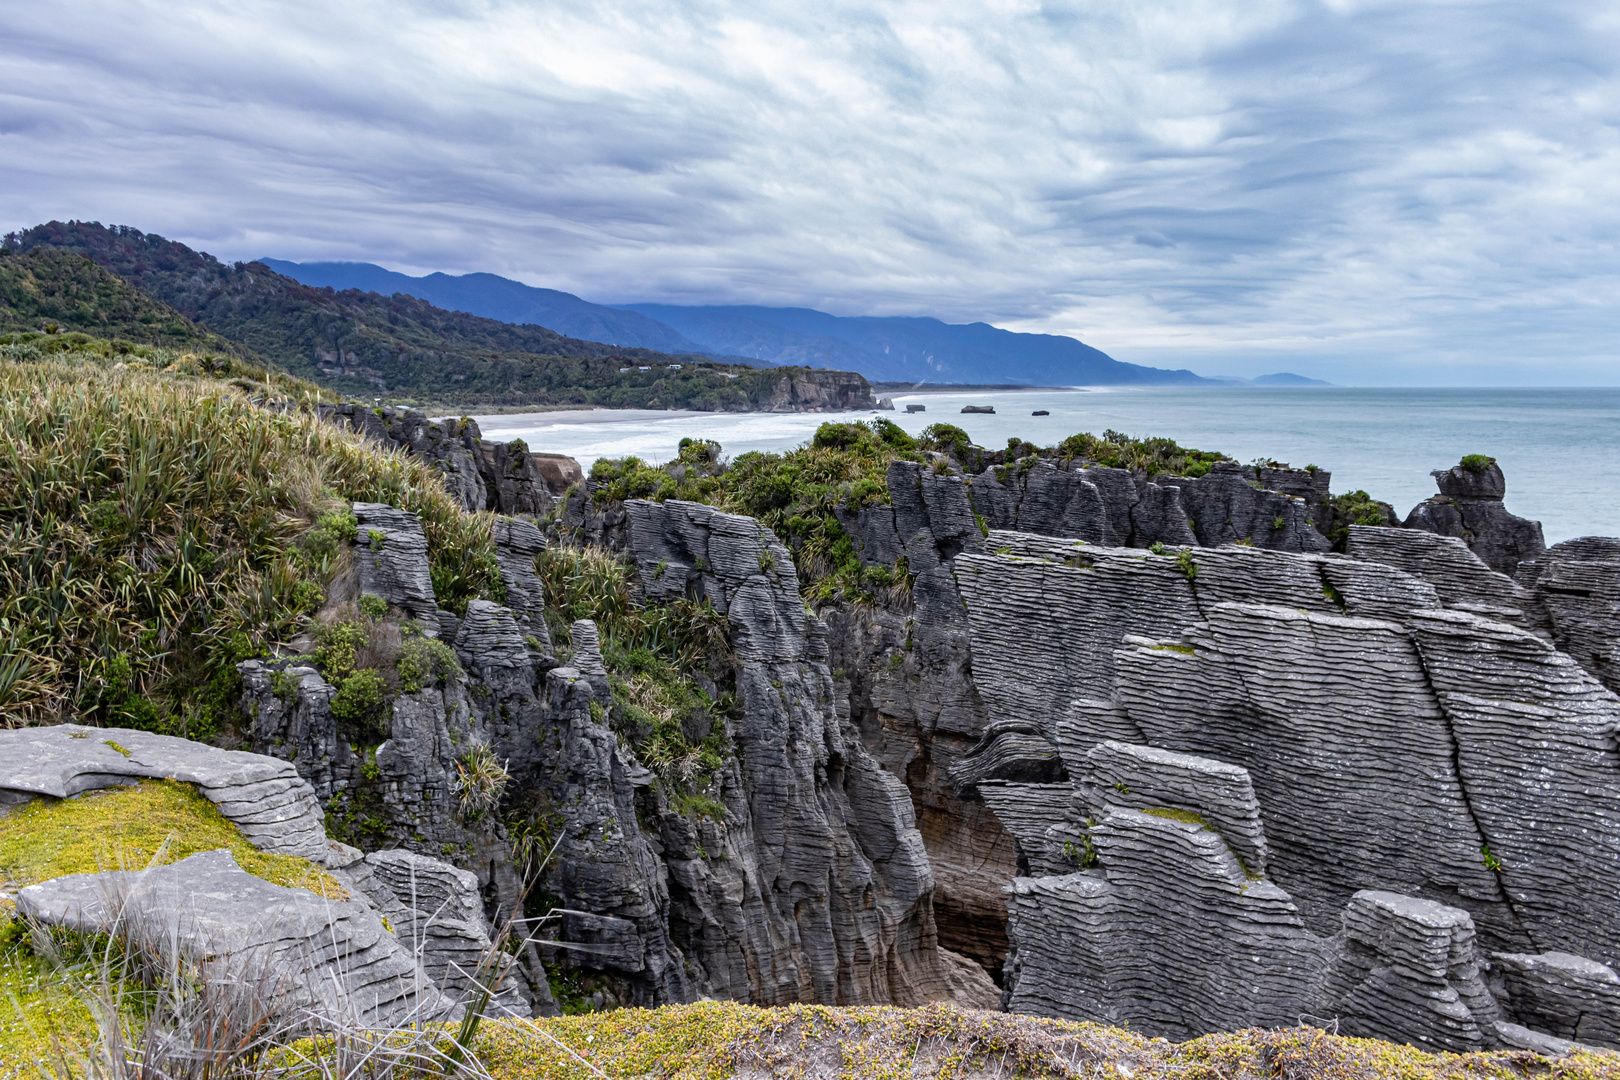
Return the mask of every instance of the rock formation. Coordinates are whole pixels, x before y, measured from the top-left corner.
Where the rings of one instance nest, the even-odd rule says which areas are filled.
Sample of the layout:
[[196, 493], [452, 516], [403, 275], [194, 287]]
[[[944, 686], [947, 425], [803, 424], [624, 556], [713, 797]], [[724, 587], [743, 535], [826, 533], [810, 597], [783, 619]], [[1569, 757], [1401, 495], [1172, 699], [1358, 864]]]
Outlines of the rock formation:
[[[326, 899], [306, 890], [279, 886], [244, 873], [226, 851], [207, 852], [149, 870], [70, 875], [29, 886], [18, 893], [19, 911], [40, 922], [84, 931], [132, 933], [145, 940], [173, 942], [189, 958], [220, 967], [222, 976], [263, 980], [266, 993], [285, 994], [287, 1011], [387, 1025], [454, 1016], [474, 998], [473, 976], [491, 949], [491, 933], [472, 877], [438, 860], [399, 851], [362, 852], [327, 838], [315, 790], [284, 760], [135, 730], [58, 726], [0, 731], [0, 803], [13, 806], [35, 798], [64, 798], [145, 778], [168, 778], [194, 784], [258, 849], [310, 860], [348, 889], [349, 900]], [[510, 975], [490, 1004], [493, 1014], [530, 1015], [530, 1002]]]
[[384, 446], [395, 447], [430, 462], [443, 473], [446, 486], [468, 511], [492, 510], [507, 514], [539, 514], [548, 511], [557, 497], [583, 478], [577, 461], [562, 455], [529, 452], [520, 439], [503, 444], [483, 439], [476, 422], [470, 418], [431, 420], [421, 412], [387, 406], [372, 408], [352, 403], [316, 406], [322, 418], [355, 431]]
[[1540, 523], [1511, 515], [1504, 507], [1506, 482], [1496, 460], [1475, 456], [1448, 470], [1433, 472], [1440, 493], [1417, 505], [1406, 518], [1404, 527], [1462, 539], [1485, 564], [1502, 574], [1515, 574], [1521, 562], [1532, 559], [1546, 549]]
[[[1599, 987], [1620, 954], [1620, 899], [1607, 884], [1620, 870], [1620, 702], [1578, 663], [1526, 628], [1479, 614], [1524, 615], [1501, 605], [1515, 585], [1482, 565], [1462, 544], [1403, 530], [1353, 529], [1352, 552], [1400, 560], [1409, 569], [1335, 556], [1201, 548], [1184, 558], [992, 531], [982, 553], [954, 560], [978, 655], [1005, 659], [976, 678], [991, 724], [974, 756], [1000, 777], [1049, 767], [1050, 753], [1029, 746], [1037, 731], [1062, 756], [1072, 801], [1051, 784], [958, 773], [1004, 822], [1030, 875], [1011, 887], [1009, 1006], [1076, 1018], [1123, 1020], [1172, 1037], [1307, 1014], [1339, 1017], [1351, 1031], [1454, 1048], [1524, 1043], [1523, 1028], [1560, 1038], [1535, 1009], [1486, 990], [1493, 954], [1590, 957], [1586, 986]], [[1570, 990], [1573, 967], [1556, 969], [1561, 992], [1603, 1001], [1602, 990]]]

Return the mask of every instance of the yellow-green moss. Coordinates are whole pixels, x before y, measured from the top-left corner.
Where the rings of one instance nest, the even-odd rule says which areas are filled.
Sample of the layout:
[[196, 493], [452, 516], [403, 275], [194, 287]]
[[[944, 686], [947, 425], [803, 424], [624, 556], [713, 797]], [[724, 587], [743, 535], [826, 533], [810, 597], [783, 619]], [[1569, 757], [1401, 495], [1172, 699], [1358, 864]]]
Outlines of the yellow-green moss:
[[64, 800], [38, 799], [0, 818], [0, 872], [14, 889], [62, 875], [146, 867], [169, 838], [174, 837], [167, 861], [174, 861], [202, 851], [227, 848], [245, 871], [277, 885], [302, 888], [340, 899], [348, 895], [334, 878], [302, 858], [261, 852], [192, 785], [173, 781], [147, 780], [135, 786], [107, 789]]
[[14, 1077], [40, 1075], [39, 1063], [48, 1060], [55, 1042], [65, 1045], [82, 1044], [94, 1035], [95, 1025], [88, 1009], [58, 982], [50, 979], [37, 958], [13, 944], [0, 953], [0, 1080], [10, 1080]]
[[1140, 812], [1148, 815], [1200, 826], [1206, 829], [1210, 828], [1209, 822], [1202, 816], [1194, 812], [1176, 808], [1144, 808]]
[[1310, 1027], [1213, 1034], [1180, 1045], [1096, 1024], [963, 1010], [940, 1003], [919, 1008], [791, 1006], [773, 1009], [721, 1002], [484, 1025], [475, 1050], [496, 1080], [589, 1080], [599, 1075], [674, 1080], [719, 1080], [737, 1075], [832, 1076], [877, 1080], [921, 1077], [1102, 1075], [1147, 1080], [1226, 1080], [1238, 1076], [1276, 1076], [1310, 1080], [1518, 1080], [1529, 1075], [1555, 1080], [1620, 1080], [1620, 1055], [1584, 1053], [1548, 1060], [1519, 1050], [1468, 1054], [1428, 1053], [1405, 1045], [1332, 1036]]

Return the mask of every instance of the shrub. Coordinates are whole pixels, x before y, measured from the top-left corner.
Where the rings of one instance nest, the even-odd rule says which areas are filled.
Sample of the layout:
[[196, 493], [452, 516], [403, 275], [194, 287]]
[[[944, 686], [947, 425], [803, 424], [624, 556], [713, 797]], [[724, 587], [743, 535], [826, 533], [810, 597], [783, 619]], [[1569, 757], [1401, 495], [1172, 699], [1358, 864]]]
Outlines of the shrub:
[[383, 617], [387, 614], [388, 604], [383, 598], [375, 594], [367, 593], [361, 595], [358, 604], [361, 614], [370, 619], [378, 619]]
[[1479, 473], [1487, 471], [1491, 465], [1495, 463], [1495, 459], [1487, 455], [1479, 454], [1470, 454], [1460, 458], [1460, 467], [1470, 472]]
[[363, 668], [354, 671], [337, 682], [337, 691], [330, 699], [329, 705], [340, 732], [346, 738], [368, 746], [383, 742], [388, 733], [382, 723], [388, 687], [376, 669]]
[[461, 669], [453, 648], [440, 640], [418, 636], [409, 637], [403, 645], [397, 667], [401, 692], [414, 693], [437, 682], [460, 673]]

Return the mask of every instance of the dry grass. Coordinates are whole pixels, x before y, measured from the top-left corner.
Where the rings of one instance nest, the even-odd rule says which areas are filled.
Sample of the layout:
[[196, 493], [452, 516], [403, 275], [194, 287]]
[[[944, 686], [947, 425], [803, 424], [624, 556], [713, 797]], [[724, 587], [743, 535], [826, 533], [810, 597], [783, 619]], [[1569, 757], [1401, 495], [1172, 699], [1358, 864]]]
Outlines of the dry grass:
[[1331, 1036], [1312, 1027], [1219, 1034], [1177, 1045], [1108, 1026], [963, 1010], [942, 1003], [915, 1009], [796, 1006], [770, 1010], [731, 1003], [707, 1002], [652, 1010], [634, 1009], [533, 1021], [487, 1024], [479, 1036], [478, 1053], [493, 1080], [591, 1080], [602, 1077], [707, 1080], [736, 1077], [846, 1078], [864, 1080], [923, 1078], [1081, 1077], [1114, 1080], [1236, 1080], [1247, 1077], [1283, 1080], [1492, 1080], [1620, 1078], [1620, 1055], [1583, 1053], [1553, 1060], [1518, 1051], [1460, 1055], [1428, 1053], [1396, 1044]]
[[50, 722], [73, 712], [83, 721], [116, 723], [203, 737], [230, 711], [235, 662], [297, 635], [338, 565], [298, 544], [325, 512], [350, 501], [383, 502], [421, 514], [441, 602], [453, 610], [475, 595], [501, 597], [487, 514], [465, 515], [447, 492], [438, 472], [395, 451], [383, 451], [296, 408], [178, 363], [169, 372], [80, 352], [0, 365], [0, 723]]

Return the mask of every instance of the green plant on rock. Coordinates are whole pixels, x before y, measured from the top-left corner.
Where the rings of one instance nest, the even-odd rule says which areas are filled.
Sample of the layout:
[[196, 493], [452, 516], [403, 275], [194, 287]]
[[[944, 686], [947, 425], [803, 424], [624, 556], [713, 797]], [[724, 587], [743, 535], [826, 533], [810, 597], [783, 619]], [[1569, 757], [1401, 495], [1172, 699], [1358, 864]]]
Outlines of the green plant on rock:
[[389, 735], [384, 724], [388, 689], [381, 675], [375, 669], [361, 668], [350, 673], [337, 683], [337, 692], [330, 698], [329, 706], [333, 716], [338, 722], [338, 730], [345, 738], [367, 745], [373, 745], [384, 740]]
[[1347, 543], [1349, 526], [1353, 525], [1387, 527], [1394, 524], [1385, 508], [1363, 490], [1357, 490], [1349, 493], [1332, 497], [1331, 502], [1334, 526], [1328, 538], [1332, 543], [1334, 551], [1344, 552]]
[[501, 762], [487, 744], [478, 743], [456, 762], [455, 790], [462, 815], [468, 818], [475, 818], [495, 808], [499, 803], [511, 779], [505, 763]]
[[1176, 567], [1186, 578], [1190, 582], [1195, 582], [1199, 569], [1198, 565], [1194, 559], [1192, 550], [1189, 546], [1179, 549], [1175, 557]]
[[461, 669], [454, 649], [440, 640], [418, 635], [405, 639], [397, 664], [399, 687], [402, 693], [414, 693], [460, 673]]
[[1482, 473], [1488, 470], [1495, 462], [1495, 458], [1482, 454], [1470, 454], [1462, 457], [1459, 463], [1460, 467], [1467, 471], [1475, 473]]
[[387, 614], [388, 606], [387, 601], [375, 594], [363, 593], [358, 602], [358, 607], [361, 614], [370, 619], [380, 619]]

